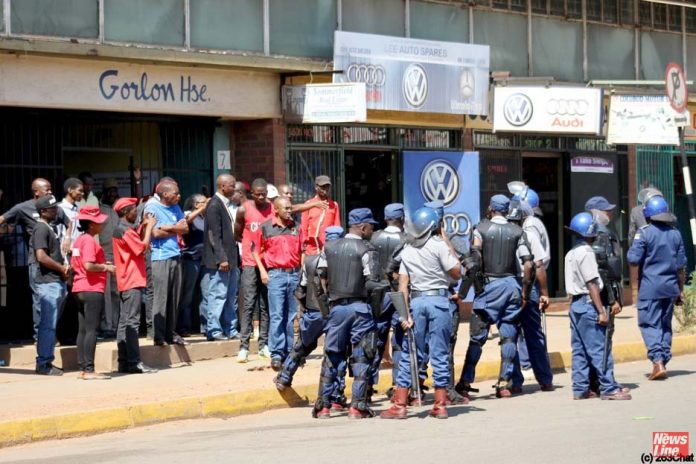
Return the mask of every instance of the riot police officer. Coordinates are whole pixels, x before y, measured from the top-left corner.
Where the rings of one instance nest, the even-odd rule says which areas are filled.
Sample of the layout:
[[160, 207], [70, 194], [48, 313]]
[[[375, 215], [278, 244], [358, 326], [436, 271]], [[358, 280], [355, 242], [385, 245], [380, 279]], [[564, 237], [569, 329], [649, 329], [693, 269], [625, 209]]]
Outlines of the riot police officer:
[[[299, 335], [290, 353], [284, 362], [282, 369], [274, 379], [275, 386], [280, 392], [291, 386], [294, 375], [299, 367], [305, 364], [306, 359], [317, 347], [318, 341], [323, 331], [328, 314], [322, 314], [318, 299], [319, 292], [317, 288], [319, 283], [316, 273], [319, 260], [319, 254], [305, 256], [303, 264], [302, 274], [299, 287], [295, 292], [295, 296], [301, 305], [301, 316], [299, 322]], [[341, 226], [331, 226], [325, 229], [325, 243], [342, 238], [345, 234]], [[336, 391], [332, 399], [332, 406], [345, 403], [340, 386], [343, 379], [339, 374], [336, 383]], [[345, 367], [339, 367], [337, 371], [345, 373]]]
[[[394, 254], [400, 252], [406, 237], [403, 231], [404, 221], [404, 206], [400, 203], [391, 203], [384, 208], [385, 229], [376, 231], [371, 238], [371, 242], [378, 251], [380, 278], [389, 282], [392, 289], [396, 291], [398, 277], [394, 277], [398, 270], [394, 265]], [[394, 309], [387, 292], [382, 305], [382, 310], [376, 322], [379, 336], [377, 355], [374, 359], [372, 385], [378, 384], [379, 367], [381, 363], [385, 347], [389, 334], [390, 327], [394, 327], [395, 331], [401, 329], [397, 318], [394, 314]], [[403, 334], [398, 334], [399, 346], [392, 344], [392, 351], [397, 352], [391, 356], [395, 366], [400, 356], [400, 342]]]
[[[600, 292], [604, 284], [601, 278], [592, 244], [596, 240], [598, 225], [590, 213], [582, 212], [573, 217], [568, 228], [576, 235], [575, 246], [565, 255], [565, 283], [566, 293], [572, 297], [569, 314], [571, 325], [572, 367], [573, 399], [580, 400], [593, 397], [591, 371], [593, 369], [598, 380], [601, 399], [608, 400], [630, 400], [631, 396], [628, 389], [623, 387], [616, 382], [613, 372], [613, 360], [611, 354], [611, 346], [606, 345], [606, 331], [610, 316], [600, 297]], [[611, 314], [618, 314], [622, 309], [616, 304], [611, 309]]]
[[375, 414], [368, 407], [368, 389], [372, 373], [371, 368], [377, 352], [377, 333], [373, 311], [368, 302], [368, 298], [381, 303], [382, 299], [375, 297], [370, 293], [383, 290], [379, 287], [378, 253], [370, 241], [376, 222], [369, 208], [360, 208], [349, 211], [349, 232], [344, 238], [327, 243], [319, 259], [317, 274], [320, 278], [321, 291], [326, 290], [326, 294], [320, 295], [319, 304], [328, 305], [330, 310], [325, 329], [324, 356], [321, 372], [318, 397], [313, 410], [313, 418], [330, 418], [331, 396], [339, 367], [350, 347], [352, 348], [350, 362], [354, 379], [349, 417], [357, 419], [371, 417]]
[[[482, 276], [485, 284], [474, 300], [473, 311], [470, 322], [470, 339], [460, 380], [455, 388], [462, 396], [467, 396], [475, 377], [475, 368], [481, 356], [483, 346], [487, 340], [490, 324], [496, 324], [500, 335], [501, 357], [501, 367], [496, 389], [497, 398], [510, 397], [513, 392], [511, 383], [517, 351], [518, 319], [521, 309], [530, 298], [533, 256], [524, 231], [517, 225], [510, 223], [506, 218], [511, 200], [501, 194], [492, 196], [488, 209], [491, 219], [483, 221], [477, 225], [474, 235], [472, 255], [478, 262], [479, 269], [468, 270]], [[518, 280], [518, 258], [522, 265], [522, 286]]]
[[[545, 226], [534, 214], [534, 207], [538, 207], [539, 199], [538, 195], [533, 189], [526, 187], [515, 193], [512, 197], [508, 219], [515, 222], [520, 223], [527, 237], [534, 260], [534, 282], [527, 305], [523, 307], [519, 317], [520, 329], [523, 338], [518, 344], [520, 364], [524, 367], [524, 360], [531, 367], [542, 391], [553, 391], [553, 377], [547, 351], [546, 338], [542, 328], [542, 314], [549, 305], [546, 268], [550, 262], [550, 245], [548, 236]], [[524, 378], [523, 378], [516, 364], [513, 387], [520, 388]]]
[[[415, 339], [417, 361], [414, 366], [420, 366], [423, 362], [427, 338], [431, 363], [433, 370], [433, 382], [435, 389], [435, 403], [429, 415], [438, 418], [447, 418], [447, 387], [450, 383], [449, 360], [450, 356], [449, 347], [452, 324], [449, 300], [449, 291], [450, 279], [457, 280], [461, 277], [460, 265], [455, 253], [447, 239], [441, 235], [440, 222], [436, 211], [430, 208], [424, 207], [415, 211], [411, 219], [411, 234], [416, 239], [405, 246], [401, 254], [401, 266], [399, 270], [399, 291], [403, 296], [402, 302], [406, 308], [410, 299], [410, 310], [407, 314], [407, 319], [401, 323], [404, 329], [410, 330]], [[413, 384], [412, 367], [409, 361], [410, 347], [408, 342], [404, 341], [392, 407], [381, 414], [381, 418], [392, 419], [406, 418], [406, 406], [408, 402], [408, 390]]]
[[651, 198], [655, 196], [663, 196], [660, 190], [653, 187], [645, 187], [637, 195], [638, 204], [631, 209], [629, 220], [628, 236], [629, 246], [631, 246], [637, 230], [646, 225], [647, 223], [644, 213], [644, 207]]
[[675, 301], [683, 301], [684, 297], [685, 267], [687, 263], [683, 240], [679, 230], [671, 225], [676, 220], [669, 211], [668, 204], [662, 196], [654, 196], [645, 203], [644, 214], [649, 223], [637, 231], [627, 255], [628, 262], [639, 269], [639, 286], [637, 307], [638, 313], [638, 324], [648, 352], [648, 357], [653, 364], [652, 372], [648, 374], [649, 381], [667, 378], [666, 364], [671, 360], [672, 329], [671, 323]]

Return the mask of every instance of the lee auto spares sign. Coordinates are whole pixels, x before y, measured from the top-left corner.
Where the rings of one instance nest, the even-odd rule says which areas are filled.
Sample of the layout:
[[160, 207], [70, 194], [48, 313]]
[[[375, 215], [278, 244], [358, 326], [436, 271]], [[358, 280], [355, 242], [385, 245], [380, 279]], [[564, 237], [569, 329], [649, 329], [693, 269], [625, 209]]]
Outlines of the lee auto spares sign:
[[424, 40], [340, 31], [336, 31], [334, 43], [334, 69], [339, 72], [333, 76], [333, 83], [366, 83], [367, 109], [478, 115], [488, 115], [489, 70], [490, 46]]
[[573, 134], [585, 134], [600, 135], [603, 119], [602, 90], [583, 87], [547, 87], [499, 86], [494, 89], [493, 131], [558, 133]]

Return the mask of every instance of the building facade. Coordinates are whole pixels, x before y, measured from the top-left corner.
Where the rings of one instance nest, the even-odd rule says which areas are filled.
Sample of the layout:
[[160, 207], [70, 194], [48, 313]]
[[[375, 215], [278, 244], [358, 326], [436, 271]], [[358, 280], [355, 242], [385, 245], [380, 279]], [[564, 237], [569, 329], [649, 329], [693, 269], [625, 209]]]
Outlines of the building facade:
[[[280, 97], [282, 85], [331, 81], [332, 64], [335, 30], [490, 45], [490, 71], [533, 84], [577, 83], [583, 86], [591, 81], [662, 80], [667, 62], [682, 62], [688, 76], [696, 76], [696, 9], [631, 0], [483, 0], [470, 1], [380, 0], [0, 0], [0, 211], [28, 197], [31, 179], [40, 175], [51, 180], [58, 195], [65, 177], [90, 170], [98, 182], [116, 176], [123, 195], [133, 191], [132, 170], [140, 167], [146, 191], [164, 174], [179, 179], [183, 195], [212, 191], [214, 176], [227, 169], [243, 180], [264, 177], [275, 183], [292, 182], [301, 201], [312, 194], [312, 177], [327, 172], [335, 178], [333, 194], [346, 209], [369, 199], [372, 207], [403, 198], [403, 150], [480, 150], [481, 199], [505, 189], [506, 182], [523, 178], [540, 190], [545, 217], [550, 221], [556, 257], [566, 248], [561, 227], [574, 211], [567, 198], [586, 193], [570, 175], [569, 162], [574, 155], [586, 153], [612, 160], [616, 168], [610, 180], [622, 210], [627, 212], [640, 185], [648, 180], [663, 188], [679, 208], [683, 194], [673, 186], [674, 150], [657, 147], [606, 146], [601, 137], [562, 137], [545, 134], [492, 134], [489, 118], [458, 115], [369, 110], [366, 124], [320, 125], [285, 124], [281, 115]], [[0, 339], [26, 338], [31, 331], [25, 252], [17, 234], [5, 233], [0, 240]], [[619, 215], [618, 228], [626, 230], [626, 215]], [[661, 165], [659, 179], [652, 180], [655, 163]], [[554, 277], [554, 289], [560, 291], [560, 275]]]

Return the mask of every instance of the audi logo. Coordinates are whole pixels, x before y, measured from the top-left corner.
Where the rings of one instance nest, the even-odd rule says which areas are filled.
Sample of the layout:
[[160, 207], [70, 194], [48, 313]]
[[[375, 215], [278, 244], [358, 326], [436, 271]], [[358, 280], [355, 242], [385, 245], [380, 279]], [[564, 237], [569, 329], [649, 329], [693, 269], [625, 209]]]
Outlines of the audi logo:
[[588, 113], [589, 108], [589, 104], [586, 100], [560, 99], [552, 99], [547, 101], [546, 110], [549, 115], [558, 116], [582, 116]]
[[346, 73], [347, 80], [351, 82], [362, 82], [369, 86], [375, 86], [379, 87], [384, 86], [386, 79], [386, 72], [383, 66], [379, 65], [353, 63], [348, 66]]
[[471, 231], [472, 224], [470, 216], [466, 213], [462, 212], [454, 214], [450, 213], [443, 216], [445, 228], [448, 234], [463, 236], [468, 236]]

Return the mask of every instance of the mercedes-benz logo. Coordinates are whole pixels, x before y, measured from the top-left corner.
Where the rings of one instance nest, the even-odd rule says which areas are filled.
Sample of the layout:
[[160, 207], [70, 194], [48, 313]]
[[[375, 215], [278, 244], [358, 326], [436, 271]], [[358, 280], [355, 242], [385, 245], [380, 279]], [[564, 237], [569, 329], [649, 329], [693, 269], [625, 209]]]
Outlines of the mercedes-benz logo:
[[421, 174], [420, 184], [422, 194], [427, 201], [440, 200], [447, 206], [455, 201], [459, 193], [459, 177], [455, 168], [449, 163], [441, 159], [431, 161], [426, 165]]
[[508, 97], [505, 102], [503, 108], [503, 114], [508, 123], [517, 127], [527, 124], [533, 115], [533, 106], [531, 100], [527, 95], [521, 93], [517, 93]]
[[404, 72], [402, 79], [402, 91], [404, 98], [409, 105], [416, 108], [420, 107], [425, 103], [428, 92], [428, 83], [426, 71], [420, 64], [410, 64]]

